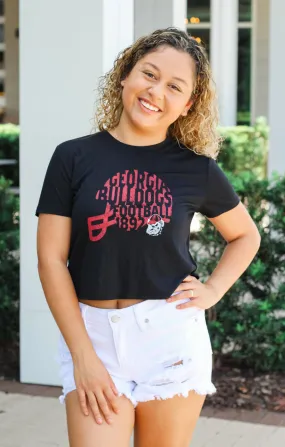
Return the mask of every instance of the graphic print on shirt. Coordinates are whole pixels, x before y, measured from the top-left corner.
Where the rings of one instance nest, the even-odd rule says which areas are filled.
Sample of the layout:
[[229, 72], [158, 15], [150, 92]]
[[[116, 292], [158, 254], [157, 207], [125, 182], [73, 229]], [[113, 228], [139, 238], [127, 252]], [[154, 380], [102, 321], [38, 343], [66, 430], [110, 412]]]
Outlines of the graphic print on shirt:
[[116, 225], [121, 229], [127, 231], [137, 230], [142, 227], [146, 227], [146, 234], [153, 236], [157, 236], [161, 234], [166, 223], [169, 223], [172, 215], [172, 195], [169, 187], [155, 174], [151, 174], [145, 171], [141, 172], [137, 168], [116, 173], [115, 175], [107, 180], [102, 189], [98, 190], [95, 196], [96, 200], [107, 202], [104, 214], [93, 216], [88, 218], [88, 223], [89, 239], [94, 242], [103, 238], [109, 226]]

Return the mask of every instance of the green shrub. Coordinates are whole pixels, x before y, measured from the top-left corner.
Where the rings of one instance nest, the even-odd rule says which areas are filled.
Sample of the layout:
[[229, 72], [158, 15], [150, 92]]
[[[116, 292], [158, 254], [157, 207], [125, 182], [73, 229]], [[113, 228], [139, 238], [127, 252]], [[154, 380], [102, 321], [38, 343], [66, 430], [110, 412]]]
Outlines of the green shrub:
[[241, 172], [248, 171], [252, 172], [259, 178], [266, 178], [267, 174], [268, 142], [268, 137], [269, 129], [265, 119], [266, 118], [258, 118], [254, 126], [241, 126], [220, 128], [220, 133], [224, 140], [218, 159], [220, 166], [225, 170], [237, 175]]
[[18, 340], [19, 324], [19, 257], [18, 253], [19, 249], [19, 198], [9, 191], [12, 182], [1, 176], [0, 179], [0, 342], [1, 346], [8, 342]]
[[19, 135], [20, 131], [18, 125], [10, 124], [0, 124], [0, 160], [5, 159], [16, 160], [16, 164], [12, 165], [0, 166], [0, 176], [2, 176], [9, 179], [13, 181], [13, 186], [18, 187], [19, 185]]
[[[259, 179], [251, 172], [240, 172], [238, 176], [228, 173], [229, 178], [238, 194], [257, 226], [261, 235], [261, 246], [250, 266], [219, 302], [207, 312], [208, 316], [208, 323], [217, 364], [230, 364], [240, 367], [249, 367], [256, 371], [285, 371], [285, 365], [285, 256], [285, 178], [276, 174], [270, 179]], [[201, 218], [201, 230], [197, 235], [196, 248], [192, 251], [198, 262], [201, 281], [205, 280], [214, 269], [224, 250], [226, 243], [212, 224], [207, 219]], [[227, 354], [224, 348], [228, 348]]]

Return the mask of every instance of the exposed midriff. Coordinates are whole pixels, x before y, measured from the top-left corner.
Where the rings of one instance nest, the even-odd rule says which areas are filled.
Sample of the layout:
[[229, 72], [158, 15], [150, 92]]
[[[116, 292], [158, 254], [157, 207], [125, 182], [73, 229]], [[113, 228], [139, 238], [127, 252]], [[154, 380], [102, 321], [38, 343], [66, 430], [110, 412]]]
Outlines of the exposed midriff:
[[140, 299], [131, 299], [127, 298], [129, 299], [124, 299], [104, 300], [86, 300], [80, 299], [79, 301], [84, 304], [94, 307], [109, 309], [119, 309], [134, 305], [145, 300]]

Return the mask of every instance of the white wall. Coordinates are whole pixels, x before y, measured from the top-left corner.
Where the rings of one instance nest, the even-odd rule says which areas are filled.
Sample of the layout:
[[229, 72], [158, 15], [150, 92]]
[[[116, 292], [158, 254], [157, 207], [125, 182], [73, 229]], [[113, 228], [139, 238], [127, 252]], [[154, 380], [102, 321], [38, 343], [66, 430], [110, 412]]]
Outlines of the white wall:
[[269, 8], [270, 0], [255, 0], [256, 10], [256, 17], [254, 23], [255, 28], [253, 31], [254, 43], [253, 41], [254, 50], [252, 55], [253, 59], [253, 71], [252, 76], [254, 77], [253, 81], [254, 87], [251, 110], [252, 118], [252, 122], [255, 122], [255, 119], [260, 116], [268, 116], [268, 103], [269, 63]]
[[284, 0], [270, 0], [270, 15], [269, 38], [269, 114], [270, 136], [269, 161], [268, 171], [269, 175], [275, 170], [280, 173], [285, 174], [285, 157], [284, 144], [285, 136], [284, 115], [285, 93], [284, 83], [285, 75], [285, 64], [284, 53], [285, 31], [284, 21], [285, 13], [285, 4]]
[[[45, 2], [36, 0], [20, 0], [20, 120], [21, 128], [20, 151], [21, 220], [20, 239], [21, 266], [20, 275], [20, 380], [26, 383], [59, 384], [57, 366], [54, 359], [58, 334], [58, 329], [45, 300], [37, 270], [36, 241], [37, 218], [35, 212], [47, 164], [57, 144], [67, 139], [89, 134], [92, 128], [95, 96], [94, 91], [98, 77], [107, 69], [122, 45], [130, 44], [133, 38], [133, 0], [110, 0], [102, 6], [103, 0], [85, 0], [83, 5], [76, 0], [50, 0]], [[123, 15], [123, 10], [129, 12]]]
[[15, 34], [19, 21], [19, 11], [18, 0], [5, 0], [4, 8], [5, 18], [5, 23], [4, 27], [5, 31], [5, 48], [4, 65], [5, 73], [4, 87], [6, 104], [5, 111], [5, 122], [11, 122], [15, 124], [19, 124], [19, 40]]
[[157, 29], [172, 26], [176, 26], [182, 29], [185, 29], [185, 19], [187, 15], [187, 0], [135, 0], [135, 12], [134, 16], [135, 32], [135, 40], [139, 37], [147, 34]]
[[231, 126], [236, 125], [237, 103], [237, 70], [238, 48], [238, 0], [211, 0], [211, 29], [210, 33], [211, 45], [211, 65], [215, 82], [216, 83], [219, 103], [220, 120], [220, 124], [224, 126]]

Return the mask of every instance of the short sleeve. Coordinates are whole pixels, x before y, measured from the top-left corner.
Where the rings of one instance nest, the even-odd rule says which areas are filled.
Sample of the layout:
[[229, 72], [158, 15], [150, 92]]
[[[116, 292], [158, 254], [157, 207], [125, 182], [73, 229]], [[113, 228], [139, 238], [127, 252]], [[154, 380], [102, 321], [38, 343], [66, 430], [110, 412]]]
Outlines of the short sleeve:
[[237, 206], [240, 201], [239, 197], [223, 171], [214, 159], [209, 158], [208, 171], [208, 177], [205, 197], [199, 210], [199, 212], [207, 217], [211, 218], [216, 217], [223, 213], [232, 209]]
[[73, 197], [71, 184], [72, 178], [73, 161], [72, 160], [72, 151], [70, 147], [63, 144], [57, 146], [53, 153], [48, 165], [35, 214], [38, 217], [40, 213], [50, 214], [54, 214], [62, 216], [71, 217], [72, 213], [72, 201]]

